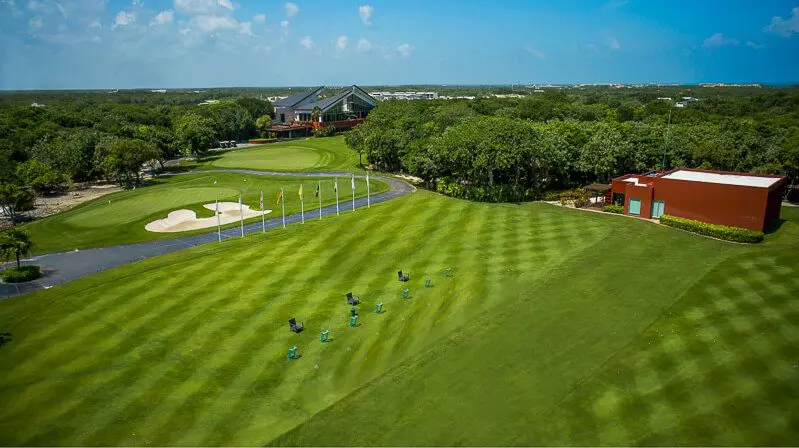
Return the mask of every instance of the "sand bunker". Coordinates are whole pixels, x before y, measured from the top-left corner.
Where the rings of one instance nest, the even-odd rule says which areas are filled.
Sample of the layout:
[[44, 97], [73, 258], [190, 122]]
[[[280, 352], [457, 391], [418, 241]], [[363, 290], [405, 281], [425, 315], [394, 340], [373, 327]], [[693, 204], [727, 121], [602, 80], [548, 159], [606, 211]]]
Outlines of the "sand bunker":
[[[214, 227], [217, 225], [217, 217], [201, 218], [197, 218], [196, 213], [190, 210], [182, 209], [168, 213], [167, 218], [161, 219], [148, 223], [144, 228], [149, 231], [165, 233], [172, 232], [179, 232]], [[239, 221], [240, 217], [239, 204], [235, 202], [219, 202], [219, 222], [223, 225]], [[262, 214], [260, 210], [251, 210], [248, 205], [242, 205], [243, 217], [246, 219], [259, 216]], [[214, 211], [216, 206], [215, 202], [203, 205], [204, 208]], [[273, 210], [266, 210], [265, 213], [268, 214]]]

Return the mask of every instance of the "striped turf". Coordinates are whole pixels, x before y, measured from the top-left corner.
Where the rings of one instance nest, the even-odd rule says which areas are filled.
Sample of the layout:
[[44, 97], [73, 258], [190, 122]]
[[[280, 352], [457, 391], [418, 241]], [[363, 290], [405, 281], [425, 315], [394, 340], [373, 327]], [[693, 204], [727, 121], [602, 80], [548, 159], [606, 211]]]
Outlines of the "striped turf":
[[[626, 218], [583, 213], [542, 204], [512, 205], [470, 203], [421, 192], [358, 212], [256, 236], [207, 245], [139, 262], [31, 295], [0, 302], [0, 330], [12, 333], [13, 341], [0, 348], [0, 445], [229, 445], [286, 444], [343, 445], [570, 444], [700, 443], [752, 444], [789, 439], [796, 374], [782, 362], [796, 356], [797, 292], [794, 222], [788, 222], [769, 243], [755, 247], [728, 244]], [[733, 409], [754, 408], [763, 430], [715, 427], [714, 438], [705, 438], [692, 419], [723, 414], [731, 402]], [[360, 327], [348, 329], [345, 293], [351, 290], [362, 299]], [[287, 330], [289, 316], [305, 322], [306, 332], [296, 335]], [[295, 343], [303, 357], [287, 362], [286, 351]], [[330, 329], [333, 341], [324, 345], [317, 340], [321, 329]], [[408, 285], [395, 280], [398, 268], [411, 274]], [[384, 301], [386, 314], [374, 315], [374, 303]], [[410, 301], [399, 298], [405, 285], [413, 290]], [[422, 288], [425, 275], [431, 276], [432, 288]], [[453, 278], [442, 276], [445, 267], [453, 267]]]

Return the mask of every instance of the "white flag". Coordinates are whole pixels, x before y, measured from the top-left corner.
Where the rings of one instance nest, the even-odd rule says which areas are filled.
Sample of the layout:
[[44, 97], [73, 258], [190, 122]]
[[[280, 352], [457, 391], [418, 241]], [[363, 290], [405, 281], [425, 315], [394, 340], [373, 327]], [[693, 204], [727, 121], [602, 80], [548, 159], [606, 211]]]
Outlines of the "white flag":
[[351, 180], [351, 186], [352, 190], [355, 190], [355, 180], [354, 175], [352, 175]]

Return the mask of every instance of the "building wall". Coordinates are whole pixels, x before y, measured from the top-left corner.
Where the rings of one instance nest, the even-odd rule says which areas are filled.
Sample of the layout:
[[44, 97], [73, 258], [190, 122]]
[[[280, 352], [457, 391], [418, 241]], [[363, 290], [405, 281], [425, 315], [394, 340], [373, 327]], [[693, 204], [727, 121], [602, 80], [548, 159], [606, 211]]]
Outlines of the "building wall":
[[783, 179], [778, 185], [774, 186], [768, 194], [765, 222], [765, 226], [769, 226], [773, 222], [779, 219], [782, 203], [782, 199], [785, 193], [786, 183]]
[[654, 199], [665, 201], [665, 214], [715, 224], [747, 228], [752, 230], [763, 231], [767, 205], [769, 189], [743, 186], [686, 181], [663, 178], [655, 178], [654, 182], [655, 190]]
[[[272, 121], [275, 123], [291, 123], [294, 119], [295, 112], [293, 108], [289, 107], [275, 107], [275, 119]], [[285, 114], [285, 121], [280, 121], [281, 114]]]
[[626, 182], [626, 186], [624, 191], [625, 195], [625, 200], [624, 213], [629, 214], [628, 212], [631, 199], [640, 199], [641, 203], [639, 217], [646, 218], [651, 218], [651, 205], [653, 198], [653, 188], [651, 184], [636, 185], [635, 183]]

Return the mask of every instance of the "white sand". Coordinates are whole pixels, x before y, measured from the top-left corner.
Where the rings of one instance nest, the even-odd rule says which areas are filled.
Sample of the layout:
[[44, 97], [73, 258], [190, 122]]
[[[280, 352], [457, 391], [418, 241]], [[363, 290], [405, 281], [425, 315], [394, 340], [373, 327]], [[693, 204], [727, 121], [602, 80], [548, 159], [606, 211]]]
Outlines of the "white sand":
[[[213, 227], [217, 225], [217, 220], [215, 216], [207, 218], [197, 218], [196, 213], [190, 210], [183, 209], [169, 212], [167, 218], [161, 219], [148, 223], [145, 227], [146, 230], [160, 233], [179, 232]], [[223, 225], [239, 221], [240, 217], [239, 206], [238, 202], [221, 202], [219, 205], [219, 222]], [[251, 210], [248, 205], [242, 205], [243, 213], [243, 217], [246, 219], [259, 216], [262, 214], [260, 210]], [[216, 206], [215, 203], [203, 204], [204, 208], [214, 211]], [[271, 210], [265, 210], [266, 215], [273, 211]]]

